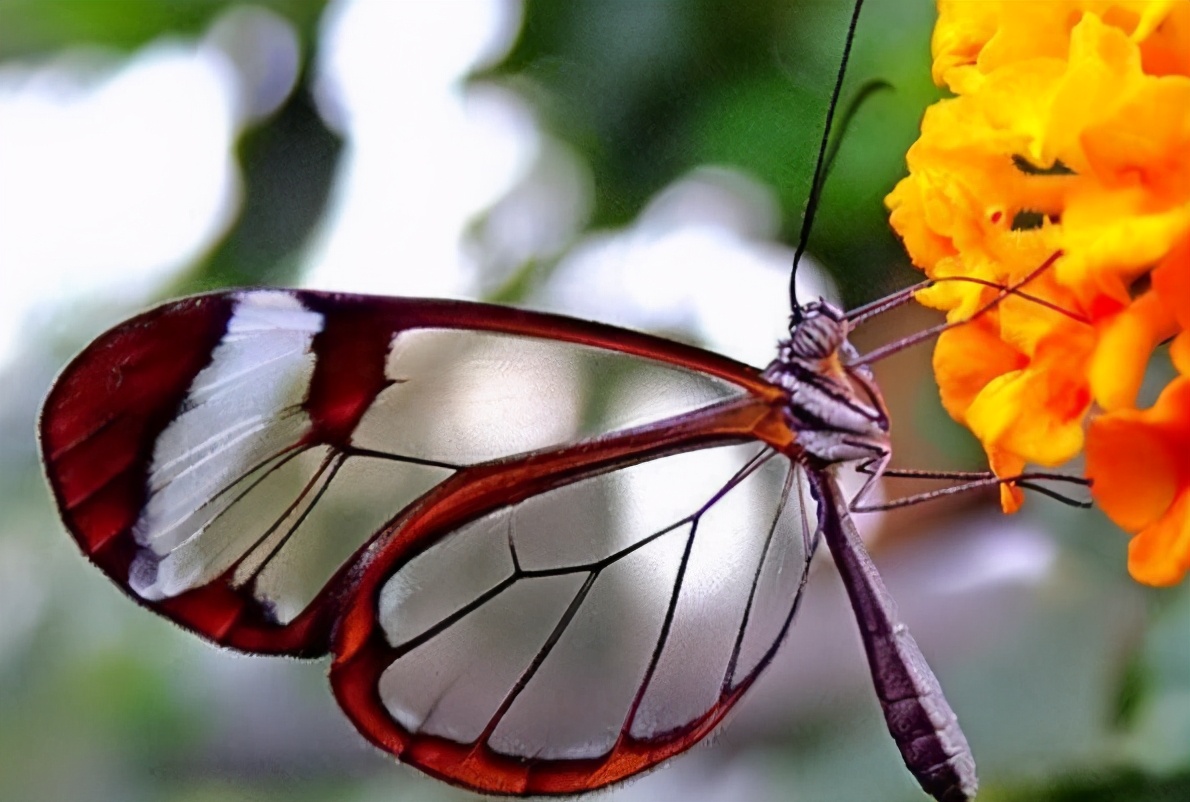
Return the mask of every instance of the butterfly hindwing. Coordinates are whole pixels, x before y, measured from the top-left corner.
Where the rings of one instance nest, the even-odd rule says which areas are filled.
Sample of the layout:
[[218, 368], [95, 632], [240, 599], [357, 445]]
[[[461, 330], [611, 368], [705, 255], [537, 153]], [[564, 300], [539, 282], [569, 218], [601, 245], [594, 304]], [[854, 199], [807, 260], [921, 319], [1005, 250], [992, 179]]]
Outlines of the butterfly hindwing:
[[537, 469], [554, 487], [511, 504], [494, 497], [482, 513], [455, 525], [450, 510], [469, 506], [457, 497], [469, 486], [438, 494], [369, 565], [336, 639], [332, 682], [341, 704], [362, 732], [378, 745], [431, 774], [479, 791], [512, 794], [572, 793], [612, 783], [682, 751], [710, 732], [768, 663], [788, 626], [813, 549], [806, 522], [816, 520], [796, 464], [753, 442], [681, 451], [564, 481], [567, 453]]

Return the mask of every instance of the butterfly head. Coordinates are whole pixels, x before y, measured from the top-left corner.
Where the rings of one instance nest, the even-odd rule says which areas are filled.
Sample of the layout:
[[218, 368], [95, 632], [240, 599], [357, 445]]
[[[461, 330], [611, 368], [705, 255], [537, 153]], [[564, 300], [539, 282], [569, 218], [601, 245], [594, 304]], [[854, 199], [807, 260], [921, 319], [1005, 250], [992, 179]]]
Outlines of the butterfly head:
[[768, 369], [771, 376], [809, 372], [847, 385], [852, 374], [859, 372], [870, 378], [866, 367], [847, 367], [858, 358], [858, 353], [848, 340], [852, 327], [844, 312], [839, 307], [821, 299], [801, 305], [789, 323], [789, 338], [779, 341], [777, 358]]
[[795, 358], [808, 361], [828, 360], [836, 356], [846, 341], [849, 328], [845, 315], [840, 309], [822, 299], [802, 305], [799, 314], [790, 321], [790, 339], [781, 343], [782, 358]]
[[879, 457], [889, 451], [889, 422], [883, 401], [867, 366], [854, 364], [859, 355], [848, 339], [852, 325], [839, 308], [821, 299], [801, 306], [791, 321], [789, 339], [780, 341], [776, 360], [765, 370], [765, 377], [787, 391], [786, 410], [798, 444], [803, 451], [826, 463]]

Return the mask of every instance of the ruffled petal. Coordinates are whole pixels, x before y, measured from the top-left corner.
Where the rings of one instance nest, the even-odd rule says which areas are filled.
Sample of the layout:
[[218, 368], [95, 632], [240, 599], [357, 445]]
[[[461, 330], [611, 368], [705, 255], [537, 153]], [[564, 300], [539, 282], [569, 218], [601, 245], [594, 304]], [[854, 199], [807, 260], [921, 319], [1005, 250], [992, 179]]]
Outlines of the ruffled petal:
[[1058, 337], [1040, 344], [1027, 367], [995, 378], [982, 389], [967, 411], [966, 424], [987, 448], [992, 446], [1015, 453], [1028, 462], [1049, 466], [1059, 465], [1075, 456], [1081, 449], [1084, 441], [1083, 420], [1090, 406], [1091, 399], [1085, 376], [1085, 364], [1089, 353], [1072, 356]]
[[[968, 410], [976, 397], [990, 381], [1005, 374], [1019, 372], [1027, 363], [1027, 358], [1010, 347], [1000, 339], [989, 316], [965, 325], [949, 329], [940, 335], [934, 352], [933, 361], [943, 406], [952, 417], [961, 422], [966, 421]], [[972, 358], [972, 354], [979, 354], [979, 358]]]
[[1169, 507], [1177, 493], [1176, 462], [1163, 441], [1163, 434], [1159, 429], [1146, 424], [1140, 413], [1128, 411], [1099, 417], [1089, 426], [1086, 445], [1087, 475], [1092, 481], [1092, 495], [1099, 507], [1118, 525], [1127, 531], [1136, 532], [1158, 520]]
[[1190, 569], [1190, 488], [1180, 494], [1175, 502], [1161, 518], [1138, 533], [1129, 543], [1128, 558], [1129, 572], [1137, 581], [1154, 586], [1167, 586], [1179, 583]]
[[[1010, 477], [1019, 475], [1025, 469], [1025, 461], [1016, 454], [993, 447], [988, 449], [989, 467], [996, 476], [1003, 477]], [[1000, 499], [1003, 512], [1010, 514], [1017, 512], [1023, 504], [1024, 494], [1022, 490], [1014, 484], [1005, 483], [1000, 485]]]
[[1117, 410], [1134, 404], [1142, 384], [1150, 356], [1157, 344], [1175, 335], [1179, 329], [1173, 315], [1154, 292], [1144, 294], [1118, 314], [1107, 318], [1099, 325], [1100, 335], [1088, 372], [1089, 383], [1096, 402], [1107, 411]]
[[1182, 330], [1190, 330], [1190, 234], [1175, 244], [1162, 262], [1151, 274], [1152, 291], [1159, 297], [1169, 313], [1173, 315]]
[[1100, 416], [1089, 427], [1087, 447], [1087, 472], [1092, 481], [1092, 495], [1107, 515], [1123, 529], [1137, 533], [1129, 547], [1129, 570], [1138, 581], [1160, 585], [1180, 581], [1190, 564], [1190, 378], [1178, 378], [1167, 387], [1151, 409], [1123, 411]]

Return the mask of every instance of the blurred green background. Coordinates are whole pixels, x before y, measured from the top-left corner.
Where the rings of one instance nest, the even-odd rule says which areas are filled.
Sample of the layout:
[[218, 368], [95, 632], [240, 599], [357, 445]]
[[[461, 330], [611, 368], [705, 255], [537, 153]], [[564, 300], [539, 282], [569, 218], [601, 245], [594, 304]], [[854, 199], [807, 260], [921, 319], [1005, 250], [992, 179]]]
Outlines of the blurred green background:
[[[799, 228], [824, 110], [850, 10], [850, 2], [685, 0], [439, 3], [120, 0], [0, 0], [0, 374], [0, 800], [446, 800], [466, 797], [370, 750], [337, 713], [320, 664], [243, 656], [211, 648], [131, 604], [78, 554], [56, 519], [40, 476], [33, 432], [38, 405], [54, 374], [89, 338], [142, 306], [171, 295], [232, 285], [300, 283], [353, 290], [474, 297], [603, 317], [721, 348], [760, 315], [752, 303], [782, 306], [783, 271]], [[984, 800], [1190, 800], [1190, 591], [1138, 588], [1124, 573], [1126, 537], [1099, 516], [1033, 498], [1023, 514], [1004, 520], [990, 496], [970, 497], [871, 522], [875, 556], [959, 714], [980, 764]], [[911, 800], [920, 798], [883, 729], [842, 593], [829, 566], [819, 566], [782, 658], [712, 743], [600, 799]], [[809, 250], [850, 306], [914, 281], [880, 203], [899, 175], [923, 108], [939, 96], [927, 78], [932, 5], [924, 0], [868, 0], [856, 42], [848, 92], [876, 77], [894, 85], [861, 107], [828, 181]], [[979, 468], [980, 452], [941, 412], [923, 348], [879, 366], [896, 424], [899, 465]], [[697, 249], [650, 247], [711, 230], [745, 260], [696, 265]], [[871, 347], [933, 322], [919, 309], [876, 321], [858, 340]], [[737, 304], [723, 288], [747, 288]]]

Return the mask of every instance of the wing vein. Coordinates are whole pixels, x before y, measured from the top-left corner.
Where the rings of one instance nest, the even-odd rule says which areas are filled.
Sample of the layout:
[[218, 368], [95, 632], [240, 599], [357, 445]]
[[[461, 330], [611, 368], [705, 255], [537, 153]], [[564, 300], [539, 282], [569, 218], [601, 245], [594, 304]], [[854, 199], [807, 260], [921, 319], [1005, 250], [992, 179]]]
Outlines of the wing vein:
[[243, 581], [243, 585], [254, 583], [261, 573], [293, 536], [325, 493], [341, 467], [346, 461], [346, 457], [339, 452], [329, 451], [318, 470], [305, 485], [301, 493], [264, 535], [255, 542], [233, 566], [239, 565], [270, 537], [280, 524], [309, 493], [311, 488], [322, 479], [321, 485], [293, 523], [259, 563]]
[[629, 708], [628, 715], [622, 729], [622, 735], [630, 732], [638, 711], [655, 673], [668, 640], [675, 615], [677, 604], [689, 562], [699, 521], [696, 517], [691, 523], [690, 530], [671, 590], [669, 600], [659, 636], [650, 658], [645, 674]]
[[698, 528], [701, 516], [728, 493], [764, 464], [774, 453], [763, 447], [717, 492], [690, 518], [691, 527], [674, 581], [662, 626], [643, 679], [631, 704], [622, 731], [622, 735], [630, 732], [641, 704], [654, 676], [670, 634]]
[[[801, 577], [793, 602], [776, 638], [758, 662], [748, 677], [749, 681], [755, 678], [763, 668], [767, 666], [783, 641], [804, 597], [804, 589], [810, 574], [809, 567], [817, 547], [818, 541], [818, 530], [815, 526], [815, 534], [809, 541], [809, 547], [806, 549]], [[805, 507], [803, 502], [802, 510], [803, 526], [803, 538], [807, 530], [808, 522], [805, 515]], [[799, 497], [802, 497], [802, 483], [798, 481]]]
[[502, 593], [524, 576], [513, 573], [473, 600], [414, 637], [392, 647], [392, 663], [419, 646], [425, 643]]
[[[189, 396], [206, 395], [201, 403], [205, 403], [224, 395], [226, 391], [218, 392], [223, 388], [269, 365], [292, 357], [296, 354], [303, 354], [308, 352], [304, 345], [297, 345], [274, 355], [269, 358], [223, 376], [215, 377], [203, 384], [192, 386], [189, 391]], [[254, 342], [256, 338], [225, 338], [224, 344], [237, 341], [242, 339], [249, 342]]]
[[600, 572], [597, 570], [590, 572], [586, 580], [577, 592], [542, 646], [500, 704], [476, 741], [477, 747], [486, 743], [509, 709], [535, 675], [560, 639], [588, 596], [596, 581]]
[[236, 504], [241, 501], [271, 475], [301, 453], [303, 449], [297, 444], [293, 444], [261, 460], [215, 492], [193, 510], [185, 513], [168, 525], [155, 527], [151, 539], [157, 539], [173, 531], [194, 515], [208, 507], [245, 479], [274, 461], [280, 459], [279, 463], [270, 467], [229, 502], [225, 507], [214, 514], [209, 521], [176, 546], [175, 549], [189, 542], [195, 537], [199, 536], [208, 527], [216, 522]]
[[722, 686], [724, 692], [730, 690], [744, 639], [749, 624], [753, 606], [765, 564], [770, 555], [775, 533], [789, 499], [795, 474], [793, 465], [790, 464], [784, 482], [782, 492], [771, 523], [766, 534], [764, 545], [753, 576], [741, 621], [724, 676]]
[[456, 471], [461, 470], [464, 466], [460, 464], [398, 454], [350, 445], [343, 448], [344, 452], [352, 456], [359, 456], [376, 458], [416, 465], [440, 468]]
[[[218, 446], [205, 455], [194, 461], [175, 475], [162, 478], [151, 484], [150, 489], [155, 492], [203, 467], [236, 445], [266, 429], [271, 425], [266, 414], [257, 414], [237, 421], [188, 448], [162, 464], [153, 466], [152, 473], [159, 476], [198, 453], [213, 443], [223, 440]], [[284, 419], [283, 415], [277, 419]]]

